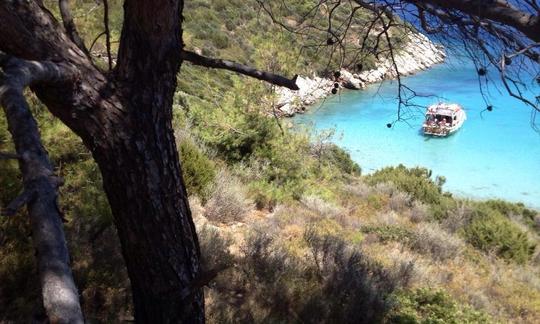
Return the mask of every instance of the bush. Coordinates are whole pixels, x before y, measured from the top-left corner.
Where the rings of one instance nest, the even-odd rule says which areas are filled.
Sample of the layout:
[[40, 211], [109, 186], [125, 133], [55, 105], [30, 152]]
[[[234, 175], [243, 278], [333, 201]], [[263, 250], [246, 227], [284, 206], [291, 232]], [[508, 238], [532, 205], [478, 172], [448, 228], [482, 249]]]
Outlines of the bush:
[[342, 174], [357, 175], [361, 175], [361, 169], [359, 165], [351, 159], [350, 154], [343, 149], [336, 145], [332, 143], [332, 144], [325, 145], [324, 150], [322, 156], [322, 161], [327, 164], [331, 167], [337, 168]]
[[233, 256], [229, 253], [229, 248], [232, 243], [230, 239], [219, 234], [218, 230], [211, 226], [205, 226], [200, 230], [198, 232], [198, 236], [201, 252], [201, 266], [204, 271], [209, 271], [217, 269], [222, 269], [231, 265], [233, 261]]
[[411, 221], [415, 223], [419, 223], [427, 220], [429, 215], [429, 208], [425, 204], [418, 202], [415, 201], [412, 206], [410, 210], [410, 215], [409, 217]]
[[416, 233], [416, 237], [411, 241], [410, 245], [413, 250], [425, 254], [430, 254], [435, 260], [444, 260], [456, 257], [461, 251], [463, 247], [463, 242], [458, 238], [446, 232], [437, 225], [433, 224], [425, 224], [420, 225]]
[[389, 202], [389, 206], [390, 208], [391, 209], [398, 212], [404, 210], [410, 206], [411, 202], [411, 198], [409, 194], [403, 192], [397, 191], [390, 196]]
[[225, 223], [233, 221], [240, 221], [244, 219], [247, 214], [252, 210], [252, 203], [246, 198], [242, 187], [239, 181], [223, 172], [218, 175], [212, 194], [205, 207], [205, 216], [210, 220]]
[[340, 238], [328, 235], [321, 236], [312, 231], [307, 230], [305, 235], [318, 275], [322, 283], [322, 294], [315, 294], [310, 297], [300, 315], [304, 322], [353, 323], [373, 323], [380, 322], [391, 306], [390, 294], [398, 287], [407, 285], [410, 277], [407, 273], [401, 271], [399, 276], [383, 269], [382, 266], [372, 261], [360, 251], [349, 246]]
[[402, 165], [395, 167], [386, 167], [366, 177], [367, 182], [373, 185], [379, 184], [380, 183], [391, 182], [396, 185], [398, 189], [409, 194], [414, 198], [428, 204], [437, 204], [440, 202], [442, 194], [442, 186], [446, 180], [442, 177], [437, 177], [434, 182], [431, 178], [431, 171], [427, 169], [418, 167], [412, 168], [407, 168]]
[[477, 248], [486, 252], [493, 252], [501, 258], [521, 264], [525, 263], [534, 255], [535, 245], [529, 241], [527, 234], [498, 211], [480, 203], [473, 212], [471, 223], [464, 228], [464, 236], [468, 242]]
[[492, 209], [498, 211], [502, 214], [510, 218], [514, 218], [518, 219], [522, 221], [527, 225], [535, 229], [535, 217], [539, 214], [535, 211], [530, 209], [525, 208], [524, 204], [518, 203], [512, 203], [505, 201], [496, 199], [498, 200], [489, 200], [483, 203]]
[[214, 163], [204, 155], [198, 147], [189, 139], [184, 139], [179, 144], [179, 152], [183, 175], [184, 180], [187, 190], [190, 195], [198, 195], [204, 202], [208, 197], [210, 187], [214, 180], [216, 175], [216, 168]]
[[308, 196], [302, 198], [301, 201], [304, 206], [311, 211], [322, 217], [326, 217], [335, 218], [340, 215], [344, 213], [343, 209], [339, 207], [327, 202], [316, 196]]
[[421, 288], [415, 290], [396, 294], [396, 306], [388, 318], [389, 323], [401, 323], [405, 324], [420, 323], [488, 323], [492, 322], [488, 315], [475, 310], [469, 306], [464, 305], [460, 305], [450, 296], [445, 292], [441, 290], [434, 290], [427, 288]]
[[238, 162], [247, 160], [257, 151], [271, 151], [270, 141], [278, 135], [279, 130], [274, 120], [256, 113], [252, 113], [246, 115], [239, 124], [235, 126], [236, 131], [229, 131], [219, 138], [215, 144], [218, 151], [224, 158], [230, 162]]
[[394, 241], [405, 243], [407, 243], [415, 239], [415, 234], [409, 230], [405, 228], [399, 226], [391, 225], [386, 225], [382, 226], [366, 226], [362, 228], [362, 232], [369, 234], [376, 234], [381, 242]]

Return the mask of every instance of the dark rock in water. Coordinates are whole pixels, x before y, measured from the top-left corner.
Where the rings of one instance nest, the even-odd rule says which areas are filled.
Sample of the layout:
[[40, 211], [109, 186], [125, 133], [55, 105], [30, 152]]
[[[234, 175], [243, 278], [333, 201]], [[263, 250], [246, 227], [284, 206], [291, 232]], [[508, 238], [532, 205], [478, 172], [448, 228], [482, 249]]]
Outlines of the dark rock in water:
[[331, 91], [332, 94], [336, 94], [338, 92], [337, 88], [333, 88]]

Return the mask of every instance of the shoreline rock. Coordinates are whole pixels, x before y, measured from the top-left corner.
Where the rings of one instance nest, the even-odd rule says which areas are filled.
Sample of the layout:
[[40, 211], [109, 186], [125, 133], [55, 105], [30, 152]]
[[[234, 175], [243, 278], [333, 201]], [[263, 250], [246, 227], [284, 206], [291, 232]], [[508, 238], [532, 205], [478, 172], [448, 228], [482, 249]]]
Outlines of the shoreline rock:
[[[340, 88], [355, 90], [364, 89], [367, 85], [387, 80], [396, 78], [397, 74], [393, 66], [394, 62], [389, 58], [378, 61], [376, 69], [369, 70], [358, 73], [352, 73], [344, 69], [339, 70], [339, 77], [333, 80], [316, 76], [308, 77], [298, 76], [297, 83], [300, 89], [296, 91], [284, 88], [277, 89], [278, 101], [278, 111], [280, 116], [291, 117], [298, 113], [302, 113], [306, 111], [308, 107], [312, 105], [316, 102], [332, 94], [336, 82]], [[423, 34], [411, 34], [406, 45], [394, 59], [401, 76], [407, 76], [427, 69], [437, 64], [444, 62], [446, 55], [443, 47], [432, 42]]]

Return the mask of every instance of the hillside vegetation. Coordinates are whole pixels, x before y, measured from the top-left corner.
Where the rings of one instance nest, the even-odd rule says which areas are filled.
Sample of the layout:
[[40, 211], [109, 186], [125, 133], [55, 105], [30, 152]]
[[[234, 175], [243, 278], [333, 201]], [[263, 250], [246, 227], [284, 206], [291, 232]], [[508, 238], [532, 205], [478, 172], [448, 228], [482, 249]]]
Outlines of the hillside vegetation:
[[[290, 129], [287, 121], [267, 117], [273, 101], [272, 89], [260, 82], [223, 72], [183, 65], [174, 108], [177, 143], [193, 215], [199, 233], [204, 269], [211, 279], [206, 288], [206, 313], [209, 323], [337, 323], [537, 323], [540, 318], [540, 261], [539, 252], [540, 214], [522, 205], [497, 200], [477, 201], [456, 198], [444, 191], [444, 175], [435, 175], [423, 168], [389, 167], [366, 176], [346, 152], [332, 143], [333, 130], [314, 135], [310, 130]], [[129, 282], [98, 169], [80, 140], [34, 99], [31, 105], [39, 123], [45, 145], [55, 165], [57, 174], [63, 178], [60, 205], [63, 211], [75, 278], [80, 292], [83, 310], [89, 322], [116, 322], [133, 320]], [[207, 55], [229, 58], [286, 74], [328, 72], [328, 56], [320, 53], [300, 53], [299, 40], [275, 25], [254, 3], [236, 0], [186, 1], [186, 45]], [[39, 286], [26, 211], [0, 221], [0, 322], [24, 322], [41, 313]], [[85, 40], [90, 43], [101, 30], [100, 6], [92, 11], [95, 1], [71, 1], [77, 4], [76, 17]], [[0, 161], [0, 206], [6, 206], [22, 189], [16, 161]], [[311, 2], [298, 0], [279, 14], [296, 24]], [[120, 1], [110, 1], [112, 37], [117, 40], [121, 21]], [[0, 119], [0, 151], [14, 151], [3, 115]], [[103, 41], [98, 41], [95, 50], [103, 51]], [[366, 67], [373, 63], [373, 58], [365, 57]]]

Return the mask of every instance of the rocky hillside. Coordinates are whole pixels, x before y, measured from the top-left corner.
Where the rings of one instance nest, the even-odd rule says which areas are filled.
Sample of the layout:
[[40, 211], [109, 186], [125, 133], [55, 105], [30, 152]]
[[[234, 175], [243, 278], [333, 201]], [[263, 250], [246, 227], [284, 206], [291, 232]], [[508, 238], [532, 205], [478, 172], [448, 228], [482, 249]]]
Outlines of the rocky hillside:
[[363, 89], [366, 85], [383, 81], [383, 80], [396, 78], [398, 74], [402, 76], [406, 76], [428, 68], [436, 64], [442, 63], [446, 56], [444, 49], [439, 45], [434, 44], [424, 35], [417, 33], [410, 33], [405, 38], [404, 45], [394, 57], [385, 57], [377, 60], [375, 68], [359, 72], [352, 73], [347, 69], [343, 68], [338, 71], [340, 75], [334, 75], [332, 78], [313, 75], [311, 77], [299, 76], [297, 80], [297, 84], [301, 90], [293, 91], [289, 89], [283, 88], [277, 90], [278, 98], [277, 104], [280, 115], [289, 116], [302, 112], [317, 101], [331, 94], [337, 82], [338, 87], [349, 89], [358, 90]]

